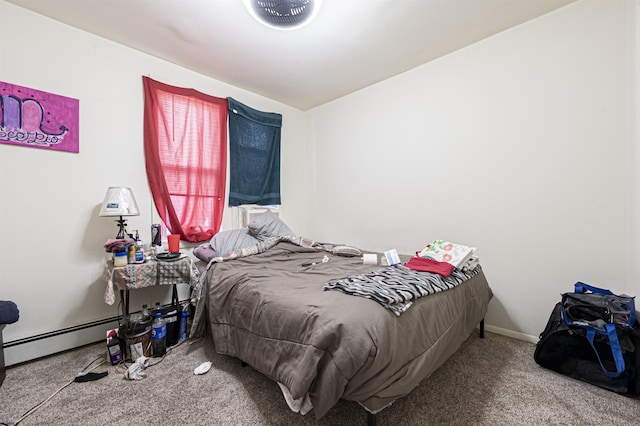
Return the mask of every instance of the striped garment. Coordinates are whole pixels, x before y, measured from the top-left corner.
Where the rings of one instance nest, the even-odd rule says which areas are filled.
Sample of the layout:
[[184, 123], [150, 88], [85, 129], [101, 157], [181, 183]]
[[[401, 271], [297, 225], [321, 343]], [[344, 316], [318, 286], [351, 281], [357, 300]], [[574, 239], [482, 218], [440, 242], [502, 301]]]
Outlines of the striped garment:
[[446, 278], [433, 273], [414, 271], [404, 267], [389, 267], [370, 273], [357, 275], [342, 279], [329, 281], [324, 286], [324, 290], [337, 290], [346, 294], [363, 297], [373, 300], [390, 310], [398, 317], [409, 308], [417, 298], [453, 288], [477, 274], [482, 269], [479, 265], [474, 269], [467, 271], [456, 269]]

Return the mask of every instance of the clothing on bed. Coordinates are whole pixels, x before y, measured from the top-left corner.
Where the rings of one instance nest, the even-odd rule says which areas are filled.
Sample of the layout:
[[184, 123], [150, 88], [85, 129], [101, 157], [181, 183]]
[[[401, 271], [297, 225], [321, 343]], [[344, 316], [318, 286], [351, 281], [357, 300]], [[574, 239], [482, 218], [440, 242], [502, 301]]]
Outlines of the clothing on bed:
[[207, 263], [209, 262], [218, 255], [209, 242], [200, 244], [193, 249], [193, 255], [200, 260]]
[[444, 277], [448, 277], [454, 269], [454, 266], [446, 262], [442, 262], [431, 259], [414, 256], [405, 264], [406, 267], [413, 270], [418, 271], [435, 273], [440, 275]]
[[414, 271], [407, 268], [388, 267], [381, 270], [370, 273], [355, 275], [344, 279], [328, 281], [324, 286], [324, 290], [337, 290], [350, 295], [364, 297], [375, 301], [391, 311], [397, 316], [407, 311], [416, 299], [452, 288], [471, 278], [479, 272], [480, 267], [470, 271], [455, 270], [446, 278], [434, 273]]

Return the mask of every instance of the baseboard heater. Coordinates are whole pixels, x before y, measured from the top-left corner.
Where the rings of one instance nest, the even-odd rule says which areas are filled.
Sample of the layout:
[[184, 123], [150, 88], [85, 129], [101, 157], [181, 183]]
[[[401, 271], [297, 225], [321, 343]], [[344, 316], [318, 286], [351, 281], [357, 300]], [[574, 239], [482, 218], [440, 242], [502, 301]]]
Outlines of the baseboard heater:
[[108, 329], [117, 328], [119, 323], [119, 317], [112, 317], [33, 336], [6, 342], [2, 346], [4, 352], [5, 364], [7, 367], [35, 360], [36, 359], [77, 348], [83, 346], [101, 341], [106, 341], [106, 332]]

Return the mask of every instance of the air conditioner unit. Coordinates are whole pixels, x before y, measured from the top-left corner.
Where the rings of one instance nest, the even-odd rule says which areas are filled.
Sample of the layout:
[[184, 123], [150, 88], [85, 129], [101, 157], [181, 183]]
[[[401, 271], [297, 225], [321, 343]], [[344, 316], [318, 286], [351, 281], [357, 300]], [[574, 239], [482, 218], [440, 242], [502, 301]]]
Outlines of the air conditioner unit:
[[248, 206], [244, 206], [234, 207], [234, 227], [239, 228], [246, 227], [250, 223], [257, 217], [267, 211], [270, 211], [277, 216], [279, 216], [279, 206], [265, 206], [252, 205]]

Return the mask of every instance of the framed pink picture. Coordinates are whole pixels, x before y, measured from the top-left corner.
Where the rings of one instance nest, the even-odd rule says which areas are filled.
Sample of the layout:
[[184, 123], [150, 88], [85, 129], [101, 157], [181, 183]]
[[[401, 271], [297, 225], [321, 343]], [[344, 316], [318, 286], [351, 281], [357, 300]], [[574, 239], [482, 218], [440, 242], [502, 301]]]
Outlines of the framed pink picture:
[[79, 100], [63, 96], [0, 81], [0, 143], [53, 150], [58, 150], [79, 153]]

